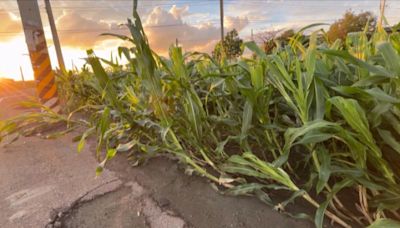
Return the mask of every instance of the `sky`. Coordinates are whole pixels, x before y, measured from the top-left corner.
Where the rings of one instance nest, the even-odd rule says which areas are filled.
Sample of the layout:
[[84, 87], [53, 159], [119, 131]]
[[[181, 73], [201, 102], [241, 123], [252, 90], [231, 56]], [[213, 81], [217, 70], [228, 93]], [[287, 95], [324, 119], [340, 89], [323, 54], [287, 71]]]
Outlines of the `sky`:
[[[111, 37], [99, 36], [99, 34], [107, 32], [121, 34], [128, 34], [123, 24], [131, 17], [133, 0], [51, 0], [52, 5], [66, 66], [69, 70], [74, 66], [80, 68], [84, 63], [86, 50], [92, 48], [99, 57], [109, 58], [112, 53], [116, 54], [118, 46], [127, 44]], [[266, 31], [293, 28], [299, 28], [316, 22], [331, 23], [338, 19], [349, 9], [355, 12], [371, 11], [377, 16], [379, 11], [379, 0], [233, 0], [224, 0], [224, 14], [225, 32], [236, 28], [243, 39], [250, 39], [251, 30], [256, 35]], [[178, 39], [179, 44], [187, 51], [199, 51], [210, 52], [218, 41], [220, 37], [219, 14], [219, 0], [139, 0], [139, 13], [142, 19], [151, 47], [161, 55], [166, 55], [169, 46]], [[0, 77], [12, 78], [18, 81], [21, 77], [20, 68], [26, 79], [34, 79], [23, 32], [16, 0], [0, 0]], [[43, 0], [38, 0], [52, 64], [53, 68], [58, 66], [46, 12]], [[400, 0], [387, 0], [385, 15], [390, 25], [400, 22]]]

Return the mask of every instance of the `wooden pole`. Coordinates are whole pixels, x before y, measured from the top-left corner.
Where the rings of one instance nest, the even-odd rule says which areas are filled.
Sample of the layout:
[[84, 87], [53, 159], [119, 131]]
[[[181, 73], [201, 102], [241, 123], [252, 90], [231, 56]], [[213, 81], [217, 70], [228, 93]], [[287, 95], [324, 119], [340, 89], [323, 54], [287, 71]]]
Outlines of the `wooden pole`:
[[17, 0], [18, 5], [26, 41], [28, 48], [30, 58], [34, 73], [34, 76], [37, 86], [36, 90], [40, 101], [42, 103], [56, 112], [60, 110], [56, 83], [55, 82], [55, 76], [51, 66], [50, 58], [48, 53], [46, 40], [40, 15], [38, 3], [36, 0]]
[[48, 17], [51, 30], [56, 53], [59, 66], [60, 70], [63, 72], [65, 72], [65, 65], [63, 57], [60, 43], [56, 27], [54, 20], [54, 18], [51, 7], [50, 0], [45, 0], [45, 5]]

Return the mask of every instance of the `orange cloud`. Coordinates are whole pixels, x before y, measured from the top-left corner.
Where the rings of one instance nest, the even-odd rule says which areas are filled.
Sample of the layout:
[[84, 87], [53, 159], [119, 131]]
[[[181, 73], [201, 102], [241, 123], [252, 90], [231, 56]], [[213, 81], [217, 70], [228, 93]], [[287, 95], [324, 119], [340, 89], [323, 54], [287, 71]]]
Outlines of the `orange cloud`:
[[[166, 54], [170, 45], [175, 43], [176, 39], [187, 50], [205, 51], [208, 52], [212, 50], [215, 44], [220, 38], [220, 27], [210, 22], [194, 25], [188, 24], [183, 20], [189, 15], [189, 6], [179, 7], [174, 5], [168, 10], [161, 7], [154, 7], [144, 18], [143, 24], [150, 43], [153, 50], [161, 54]], [[115, 41], [116, 38], [109, 36], [99, 36], [103, 33], [112, 33], [129, 35], [129, 31], [124, 27], [121, 28], [118, 23], [111, 21], [107, 21], [106, 15], [104, 15], [105, 20], [98, 20], [91, 17], [85, 17], [76, 12], [70, 11], [64, 11], [62, 15], [57, 18], [56, 23], [62, 46], [82, 49], [93, 48], [111, 48], [110, 45], [117, 45], [123, 43]], [[239, 31], [246, 27], [250, 21], [245, 17], [231, 17], [227, 16], [225, 19], [225, 32], [234, 28]], [[12, 20], [8, 14], [6, 14], [8, 23], [6, 27], [20, 26], [18, 22]]]
[[[157, 52], [164, 54], [167, 52], [170, 45], [176, 42], [176, 39], [186, 50], [209, 51], [213, 48], [216, 42], [220, 37], [220, 28], [210, 23], [205, 23], [198, 25], [189, 25], [183, 21], [182, 17], [188, 14], [188, 6], [180, 8], [173, 5], [169, 12], [161, 7], [155, 7], [147, 17], [144, 23], [144, 27], [150, 43], [151, 47]], [[225, 22], [227, 31], [235, 28], [239, 31], [249, 24], [248, 18], [242, 17], [225, 17]]]
[[10, 40], [19, 35], [19, 33], [22, 33], [22, 26], [20, 21], [16, 20], [14, 20], [8, 12], [2, 9], [0, 9], [0, 21], [1, 25], [0, 27], [1, 41], [6, 41]]
[[247, 17], [241, 16], [234, 17], [230, 16], [226, 16], [225, 18], [224, 16], [224, 27], [229, 30], [235, 29], [238, 31], [240, 31], [246, 27], [249, 23], [249, 21]]
[[112, 37], [106, 36], [100, 36], [100, 34], [105, 33], [121, 33], [115, 30], [120, 28], [117, 24], [113, 23], [109, 23], [102, 21], [97, 21], [87, 18], [81, 16], [80, 14], [72, 12], [66, 12], [56, 20], [56, 24], [59, 31], [60, 37], [60, 41], [62, 45], [67, 46], [81, 48], [91, 48], [97, 45], [101, 45], [101, 42], [107, 40], [112, 39]]

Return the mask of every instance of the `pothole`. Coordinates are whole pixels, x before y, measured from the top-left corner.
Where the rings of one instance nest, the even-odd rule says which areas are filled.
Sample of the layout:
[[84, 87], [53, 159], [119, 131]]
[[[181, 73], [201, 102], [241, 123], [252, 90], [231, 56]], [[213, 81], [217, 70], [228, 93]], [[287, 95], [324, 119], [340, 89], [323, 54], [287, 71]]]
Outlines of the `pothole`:
[[186, 227], [184, 220], [176, 216], [173, 212], [158, 204], [149, 196], [145, 192], [141, 186], [131, 182], [103, 195], [98, 195], [90, 199], [83, 200], [77, 203], [67, 210], [60, 210], [55, 214], [52, 215], [52, 221], [48, 224], [47, 228], [81, 228], [104, 227], [111, 228], [115, 227], [122, 228], [129, 228], [133, 227], [138, 228], [151, 228], [155, 227], [159, 228], [168, 227]]

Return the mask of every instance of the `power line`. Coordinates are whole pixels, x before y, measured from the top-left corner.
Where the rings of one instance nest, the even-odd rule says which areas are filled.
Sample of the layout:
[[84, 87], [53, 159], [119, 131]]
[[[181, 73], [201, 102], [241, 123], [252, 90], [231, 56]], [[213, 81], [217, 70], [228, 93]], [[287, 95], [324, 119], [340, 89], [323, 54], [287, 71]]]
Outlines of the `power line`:
[[[120, 28], [115, 28], [93, 29], [82, 28], [64, 29], [58, 29], [59, 32], [66, 33], [68, 32], [73, 33], [85, 33], [102, 32], [121, 31], [128, 30], [128, 28], [122, 27]], [[272, 23], [278, 24], [281, 23], [287, 23], [291, 21], [284, 21], [276, 19], [275, 20], [267, 19], [254, 19], [252, 20], [248, 20], [249, 24], [264, 24], [269, 25]], [[169, 27], [192, 26], [200, 26], [204, 24], [195, 24], [179, 23], [177, 24], [152, 25], [144, 25], [144, 29], [148, 28], [163, 28]], [[330, 19], [327, 18], [323, 19], [305, 19], [297, 20], [296, 23], [301, 24], [305, 23], [320, 22], [327, 22], [327, 23], [336, 21], [337, 20], [336, 18], [332, 18]], [[8, 34], [12, 35], [13, 34], [17, 35], [22, 33], [22, 31], [2, 31], [4, 32], [0, 32], [0, 34]], [[215, 19], [215, 20], [211, 20], [206, 22], [212, 22], [214, 21], [215, 25], [217, 25], [218, 19]], [[389, 19], [392, 17], [386, 17]]]

